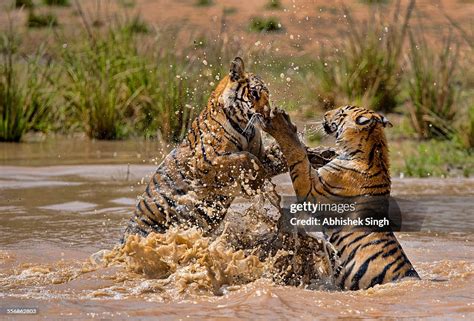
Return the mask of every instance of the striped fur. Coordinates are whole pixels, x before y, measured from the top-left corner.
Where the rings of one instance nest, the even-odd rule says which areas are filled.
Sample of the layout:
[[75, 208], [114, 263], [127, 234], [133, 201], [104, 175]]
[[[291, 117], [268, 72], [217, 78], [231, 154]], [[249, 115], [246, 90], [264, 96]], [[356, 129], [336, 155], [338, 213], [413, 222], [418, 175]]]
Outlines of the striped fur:
[[[316, 198], [353, 197], [370, 195], [389, 196], [391, 185], [389, 170], [388, 150], [384, 130], [385, 126], [391, 124], [381, 115], [369, 110], [353, 106], [346, 106], [327, 112], [324, 117], [323, 126], [325, 133], [336, 137], [336, 144], [340, 150], [339, 156], [318, 169], [312, 168], [305, 147], [298, 138], [295, 127], [291, 122], [288, 115], [282, 110], [275, 109], [262, 127], [276, 139], [286, 159], [295, 192], [299, 201], [315, 202]], [[392, 232], [369, 232], [327, 229], [325, 233], [326, 238], [334, 247], [339, 257], [339, 262], [335, 269], [334, 279], [337, 286], [343, 289], [358, 290], [408, 277], [419, 277], [405, 254], [395, 236]]]
[[173, 224], [185, 227], [195, 226], [201, 228], [205, 232], [212, 230], [220, 223], [232, 201], [237, 195], [252, 195], [261, 187], [264, 180], [285, 171], [285, 161], [278, 161], [279, 152], [274, 149], [270, 151], [264, 148], [259, 130], [252, 126], [247, 126], [252, 115], [257, 113], [263, 115], [269, 112], [269, 92], [262, 80], [256, 75], [245, 72], [243, 60], [237, 57], [231, 64], [230, 73], [220, 82], [208, 101], [208, 105], [193, 122], [184, 140], [164, 159], [149, 182], [143, 195], [138, 198], [135, 211], [125, 232], [125, 236], [131, 234], [140, 234], [144, 236], [152, 232], [162, 233]]

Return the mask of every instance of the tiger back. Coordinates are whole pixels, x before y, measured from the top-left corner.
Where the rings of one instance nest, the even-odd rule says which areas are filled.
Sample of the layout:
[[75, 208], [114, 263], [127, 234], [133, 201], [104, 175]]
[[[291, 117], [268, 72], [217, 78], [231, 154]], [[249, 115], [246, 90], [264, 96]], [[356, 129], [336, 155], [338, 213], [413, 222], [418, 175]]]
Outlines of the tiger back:
[[[340, 155], [318, 169], [312, 167], [305, 148], [297, 136], [296, 129], [285, 112], [281, 110], [274, 110], [262, 128], [276, 139], [286, 159], [291, 179], [298, 201], [317, 202], [317, 198], [323, 197], [329, 199], [336, 197], [340, 198], [372, 196], [389, 196], [391, 185], [389, 170], [388, 150], [384, 130], [389, 123], [383, 116], [367, 109], [351, 106], [347, 106], [326, 112], [322, 127], [326, 133], [335, 137]], [[392, 232], [377, 232], [329, 228], [323, 231], [328, 241], [336, 250], [338, 258], [333, 277], [335, 285], [343, 289], [358, 290], [408, 277], [420, 278]]]

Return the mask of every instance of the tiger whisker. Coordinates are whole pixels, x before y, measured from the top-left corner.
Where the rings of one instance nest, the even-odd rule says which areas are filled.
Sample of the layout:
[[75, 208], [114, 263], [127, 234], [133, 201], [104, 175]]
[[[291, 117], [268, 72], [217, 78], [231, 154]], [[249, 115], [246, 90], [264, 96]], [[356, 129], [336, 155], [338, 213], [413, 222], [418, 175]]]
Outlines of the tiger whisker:
[[259, 123], [263, 120], [263, 116], [259, 113], [253, 113], [246, 126], [243, 131], [243, 134], [246, 134], [250, 129], [254, 127], [255, 123]]
[[325, 136], [327, 135], [327, 134], [324, 129], [323, 122], [315, 122], [311, 127], [306, 130], [307, 133], [312, 134], [321, 134]]

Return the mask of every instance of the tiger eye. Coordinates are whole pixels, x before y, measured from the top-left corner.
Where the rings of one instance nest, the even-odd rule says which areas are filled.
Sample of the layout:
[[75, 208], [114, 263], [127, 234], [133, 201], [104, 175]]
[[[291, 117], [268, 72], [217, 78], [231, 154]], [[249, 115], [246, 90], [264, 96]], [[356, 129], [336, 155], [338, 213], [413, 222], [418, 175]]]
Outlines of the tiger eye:
[[250, 92], [251, 96], [256, 100], [260, 99], [259, 98], [259, 93], [256, 89], [252, 89]]

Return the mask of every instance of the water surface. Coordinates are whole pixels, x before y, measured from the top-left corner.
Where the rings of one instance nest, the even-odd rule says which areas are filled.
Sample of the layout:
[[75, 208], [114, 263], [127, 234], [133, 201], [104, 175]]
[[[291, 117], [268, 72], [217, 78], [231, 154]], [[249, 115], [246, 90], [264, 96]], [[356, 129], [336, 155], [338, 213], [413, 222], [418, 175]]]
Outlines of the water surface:
[[[118, 319], [130, 316], [150, 320], [160, 315], [163, 319], [191, 318], [296, 318], [307, 319], [335, 317], [365, 318], [402, 316], [415, 318], [428, 317], [433, 319], [474, 318], [474, 253], [473, 238], [474, 179], [395, 179], [393, 183], [393, 195], [413, 202], [416, 211], [425, 216], [428, 224], [419, 232], [397, 233], [403, 247], [423, 280], [383, 285], [365, 291], [349, 292], [314, 290], [276, 285], [263, 274], [252, 282], [224, 288], [223, 295], [217, 296], [208, 291], [190, 291], [178, 293], [176, 284], [166, 284], [117, 265], [106, 268], [91, 268], [89, 261], [91, 254], [101, 250], [110, 250], [116, 245], [132, 212], [136, 196], [143, 191], [147, 176], [151, 174], [162, 157], [159, 144], [128, 141], [111, 143], [70, 140], [58, 143], [4, 144], [0, 146], [0, 307], [39, 307], [38, 318], [83, 318]], [[288, 175], [282, 175], [274, 179], [281, 194], [290, 195], [292, 190]], [[240, 208], [251, 206], [248, 200], [238, 200], [232, 213], [240, 213]]]

